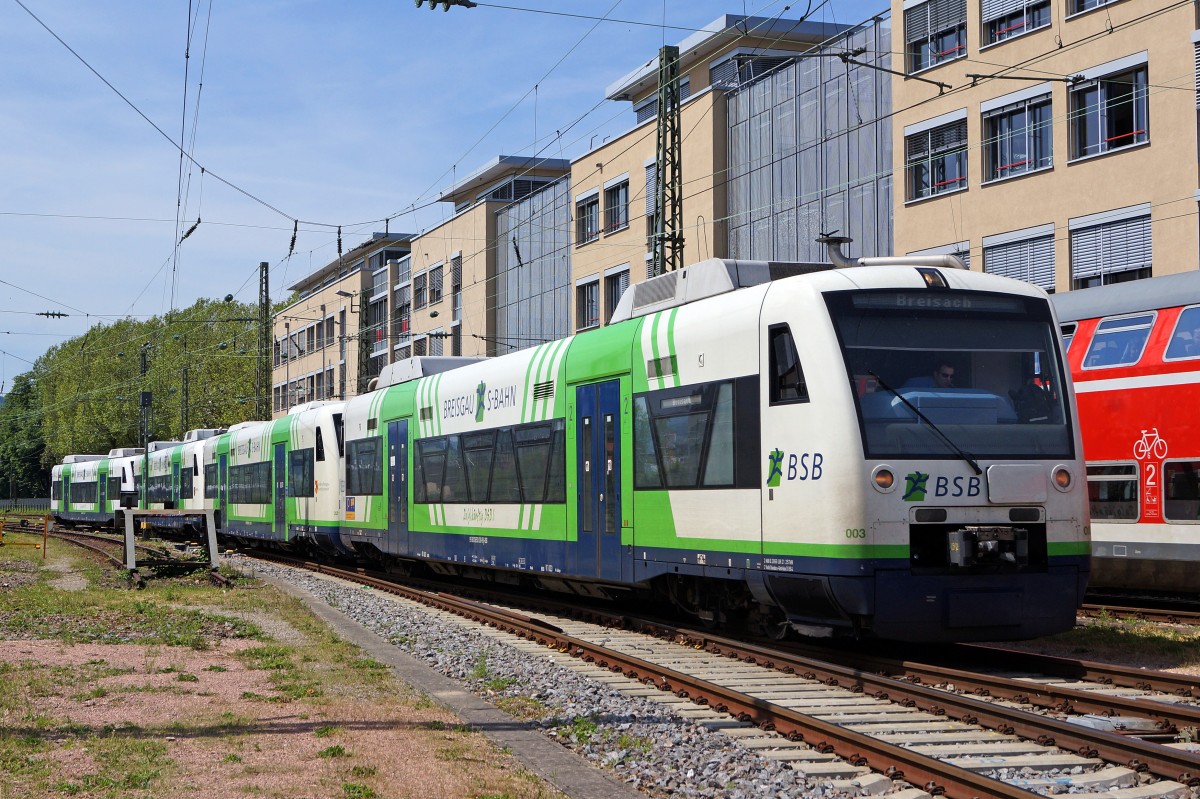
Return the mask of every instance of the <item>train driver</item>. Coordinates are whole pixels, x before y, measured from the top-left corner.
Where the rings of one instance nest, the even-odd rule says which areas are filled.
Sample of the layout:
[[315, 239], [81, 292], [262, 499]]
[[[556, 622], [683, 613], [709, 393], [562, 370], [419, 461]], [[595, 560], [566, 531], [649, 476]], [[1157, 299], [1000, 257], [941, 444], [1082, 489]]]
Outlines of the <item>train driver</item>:
[[933, 384], [935, 388], [949, 388], [953, 387], [955, 372], [954, 366], [945, 361], [941, 361], [933, 372], [932, 376], [933, 380]]

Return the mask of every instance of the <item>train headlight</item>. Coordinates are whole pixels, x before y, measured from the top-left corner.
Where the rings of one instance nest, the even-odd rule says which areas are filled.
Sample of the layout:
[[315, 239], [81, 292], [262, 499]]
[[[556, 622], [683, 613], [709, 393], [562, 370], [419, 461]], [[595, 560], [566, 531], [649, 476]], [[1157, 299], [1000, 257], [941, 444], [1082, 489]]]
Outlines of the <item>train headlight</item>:
[[872, 473], [874, 487], [881, 492], [887, 493], [893, 490], [895, 486], [895, 478], [894, 474], [888, 466], [877, 466]]
[[1071, 472], [1064, 466], [1055, 466], [1053, 473], [1053, 482], [1055, 487], [1059, 490], [1065, 492], [1069, 490], [1072, 484], [1072, 479]]

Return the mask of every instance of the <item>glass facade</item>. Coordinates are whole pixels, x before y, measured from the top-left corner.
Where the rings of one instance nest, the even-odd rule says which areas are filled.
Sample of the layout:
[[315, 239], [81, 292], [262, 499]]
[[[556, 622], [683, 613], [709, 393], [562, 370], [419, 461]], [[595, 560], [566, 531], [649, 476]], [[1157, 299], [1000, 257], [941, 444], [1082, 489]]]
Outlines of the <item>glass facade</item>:
[[867, 52], [855, 59], [891, 69], [891, 19], [885, 14], [831, 40], [817, 52], [830, 54], [799, 58], [727, 93], [729, 134], [728, 249], [729, 258], [795, 261], [826, 261], [825, 248], [814, 241], [821, 232], [837, 230], [853, 238], [847, 252], [854, 257], [890, 254], [892, 250], [891, 76], [886, 72], [842, 61], [834, 55], [862, 46]]
[[489, 354], [502, 354], [564, 337], [570, 333], [571, 284], [570, 275], [570, 240], [572, 204], [569, 194], [569, 180], [565, 177], [496, 213], [496, 323], [494, 351], [489, 350]]

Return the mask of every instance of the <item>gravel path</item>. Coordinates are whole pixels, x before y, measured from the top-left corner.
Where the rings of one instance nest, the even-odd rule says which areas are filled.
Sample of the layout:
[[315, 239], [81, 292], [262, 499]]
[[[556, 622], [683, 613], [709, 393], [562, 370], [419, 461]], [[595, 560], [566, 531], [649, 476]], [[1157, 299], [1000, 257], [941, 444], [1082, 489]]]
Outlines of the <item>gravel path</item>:
[[[437, 671], [464, 684], [469, 690], [494, 702], [504, 697], [530, 697], [550, 712], [529, 724], [646, 794], [656, 797], [720, 797], [730, 799], [761, 799], [848, 796], [827, 781], [813, 780], [785, 765], [762, 758], [730, 738], [698, 726], [670, 712], [657, 702], [628, 696], [550, 661], [499, 643], [486, 635], [440, 619], [412, 603], [394, 600], [371, 590], [290, 568], [232, 557], [229, 564], [244, 571], [283, 580], [332, 606]], [[482, 672], [481, 663], [486, 661], [486, 678], [472, 677]], [[511, 681], [510, 686], [498, 689], [494, 686]]]

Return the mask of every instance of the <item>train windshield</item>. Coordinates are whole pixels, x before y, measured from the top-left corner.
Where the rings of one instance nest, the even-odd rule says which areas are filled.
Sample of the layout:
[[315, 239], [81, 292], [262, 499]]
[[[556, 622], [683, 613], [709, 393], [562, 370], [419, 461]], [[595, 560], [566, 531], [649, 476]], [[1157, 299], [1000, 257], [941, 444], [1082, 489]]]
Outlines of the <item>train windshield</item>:
[[826, 299], [841, 344], [863, 434], [865, 454], [871, 458], [976, 458], [1073, 458], [1073, 438], [1066, 408], [1058, 336], [1045, 299], [988, 293], [928, 290], [870, 290], [829, 293]]

